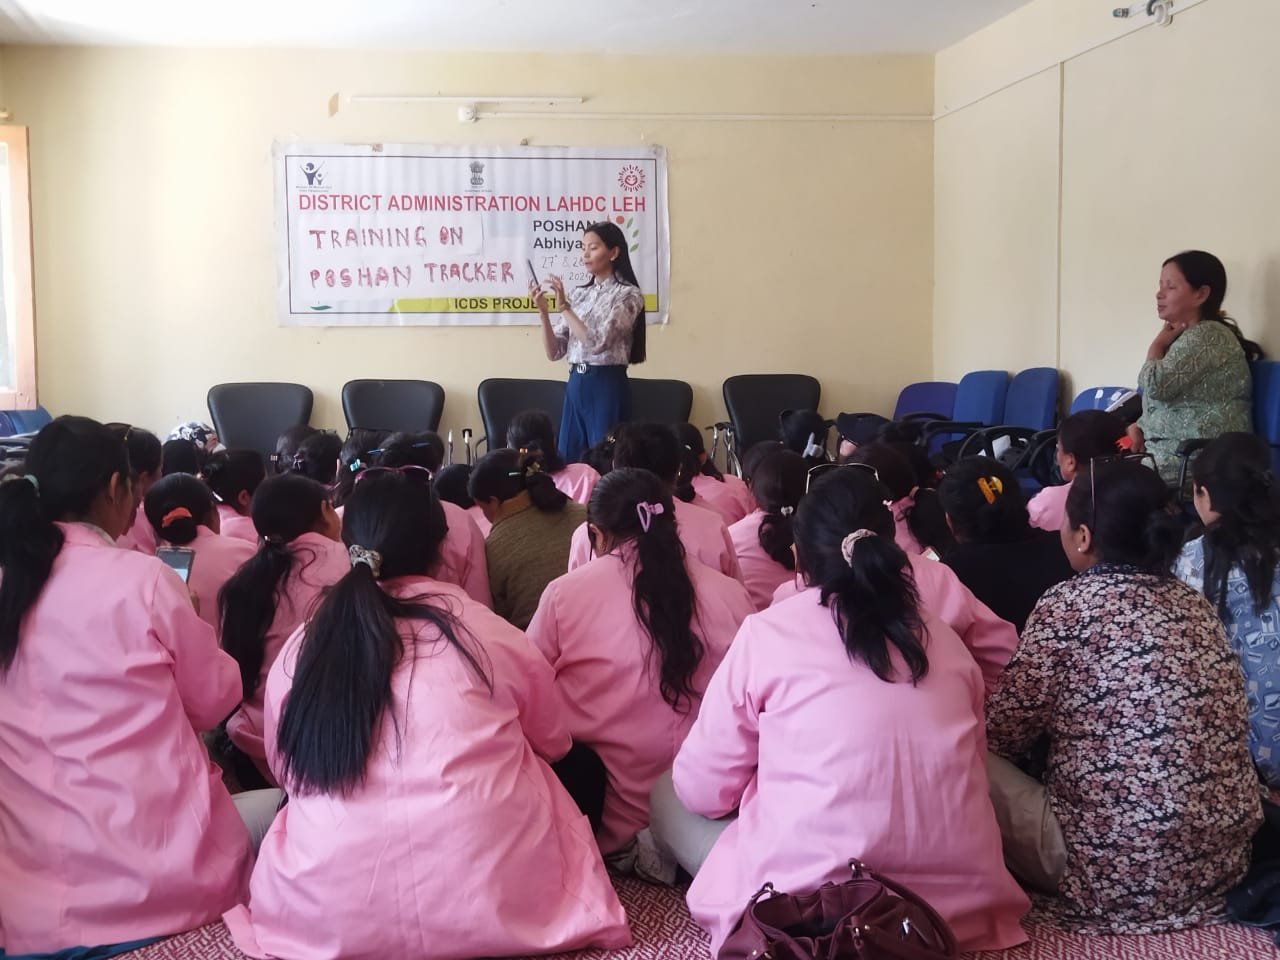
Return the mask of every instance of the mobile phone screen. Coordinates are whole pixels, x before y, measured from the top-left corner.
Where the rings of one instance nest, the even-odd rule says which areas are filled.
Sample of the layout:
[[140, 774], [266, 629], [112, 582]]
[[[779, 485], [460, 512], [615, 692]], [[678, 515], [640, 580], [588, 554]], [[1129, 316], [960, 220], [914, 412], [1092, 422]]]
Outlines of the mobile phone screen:
[[156, 556], [177, 573], [184, 583], [188, 582], [190, 570], [194, 559], [194, 551], [188, 548], [178, 547], [157, 547]]
[[540, 285], [540, 282], [534, 269], [531, 259], [527, 259], [526, 262], [530, 276], [534, 283]]

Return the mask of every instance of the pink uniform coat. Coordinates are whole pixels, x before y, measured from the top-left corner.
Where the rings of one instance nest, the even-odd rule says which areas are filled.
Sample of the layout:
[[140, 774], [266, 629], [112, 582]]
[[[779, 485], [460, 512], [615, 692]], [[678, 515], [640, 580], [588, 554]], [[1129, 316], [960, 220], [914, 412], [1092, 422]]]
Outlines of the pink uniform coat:
[[323, 589], [335, 583], [351, 569], [346, 546], [318, 533], [304, 533], [289, 544], [295, 565], [277, 595], [276, 613], [267, 634], [259, 686], [253, 695], [242, 702], [240, 708], [227, 722], [227, 731], [233, 743], [255, 761], [261, 771], [274, 783], [267, 764], [263, 736], [264, 731], [263, 700], [268, 674], [285, 642], [312, 614]]
[[227, 504], [222, 503], [217, 506], [220, 519], [220, 535], [246, 541], [252, 544], [256, 545], [259, 539], [257, 530], [250, 516], [240, 514]]
[[84, 524], [59, 524], [66, 538], [44, 589], [23, 622], [16, 660], [0, 681], [0, 944], [12, 955], [108, 944], [180, 932], [204, 925], [243, 898], [252, 863], [247, 832], [196, 731], [212, 729], [233, 709], [241, 694], [237, 664], [217, 647], [212, 629], [197, 617], [181, 581], [157, 559], [115, 547], [101, 530]]
[[888, 504], [895, 521], [895, 542], [910, 556], [916, 556], [922, 554], [924, 549], [910, 530], [906, 515], [914, 506], [914, 494]]
[[1030, 522], [1033, 527], [1054, 532], [1060, 531], [1065, 517], [1066, 501], [1071, 489], [1072, 483], [1066, 483], [1061, 485], [1045, 487], [1030, 500], [1027, 505]]
[[[908, 554], [921, 605], [951, 627], [961, 638], [982, 671], [986, 693], [994, 690], [999, 677], [1018, 646], [1018, 635], [1014, 625], [1000, 618], [976, 597], [945, 564], [922, 556]], [[796, 576], [775, 590], [774, 605], [802, 591]]]
[[123, 548], [154, 556], [158, 543], [154, 527], [150, 523], [145, 514], [144, 505], [140, 504], [133, 523], [127, 532], [117, 539], [117, 545]]
[[[633, 612], [634, 549], [629, 545], [550, 582], [526, 633], [555, 669], [556, 684], [565, 702], [571, 736], [597, 751], [608, 773], [603, 822], [596, 839], [606, 855], [626, 845], [649, 821], [649, 793], [658, 777], [668, 770], [697, 712], [698, 700], [679, 713], [661, 697], [658, 653]], [[702, 692], [745, 617], [754, 611], [743, 584], [693, 559], [685, 562], [697, 596], [693, 629], [704, 645], [704, 656], [692, 679], [693, 689]]]
[[584, 505], [588, 503], [593, 489], [600, 478], [599, 473], [586, 463], [573, 463], [567, 465], [561, 470], [551, 474], [556, 487], [571, 499]]
[[[677, 500], [674, 504], [678, 535], [685, 549], [687, 557], [693, 558], [741, 582], [742, 574], [727, 528], [717, 513]], [[571, 543], [567, 570], [571, 571], [591, 560], [592, 554], [587, 524], [583, 524], [575, 530]]]
[[[363, 782], [348, 797], [292, 793], [264, 840], [252, 879], [249, 905], [225, 916], [239, 949], [254, 957], [276, 956], [299, 960], [411, 957], [427, 960], [550, 953], [590, 946], [617, 948], [631, 943], [625, 915], [606, 874], [588, 824], [546, 763], [567, 753], [571, 741], [550, 666], [521, 633], [454, 586], [424, 578], [404, 578], [384, 585], [398, 597], [428, 592], [445, 599], [479, 647], [494, 687], [490, 693], [454, 648], [441, 644], [437, 630], [420, 622], [402, 621], [401, 636], [418, 657], [402, 659], [391, 680], [398, 727], [385, 718]], [[266, 697], [267, 743], [273, 769], [280, 773], [274, 734], [290, 689], [302, 635], [293, 635], [270, 673]]]
[[482, 536], [487, 539], [492, 527], [492, 523], [485, 516], [481, 507], [477, 505], [473, 505], [472, 507], [466, 508], [466, 513], [473, 521], [481, 532]]
[[197, 528], [196, 538], [186, 546], [195, 552], [192, 562], [187, 586], [195, 599], [200, 617], [214, 627], [218, 627], [217, 593], [226, 582], [256, 551], [256, 547], [240, 539], [219, 535], [202, 525]]
[[696, 493], [721, 515], [725, 523], [730, 526], [757, 509], [757, 505], [747, 485], [739, 478], [730, 474], [723, 475], [723, 482], [712, 477], [700, 474], [693, 478], [693, 486]]
[[[818, 603], [816, 588], [747, 619], [705, 693], [701, 711], [675, 761], [672, 777], [677, 795], [691, 811], [713, 819], [740, 812], [716, 842], [687, 893], [691, 914], [711, 935], [713, 956], [740, 917], [750, 897], [767, 881], [780, 890], [799, 893], [848, 877], [847, 858], [856, 857], [917, 892], [949, 922], [964, 951], [1007, 948], [1026, 940], [1018, 922], [1030, 903], [1004, 867], [999, 831], [988, 795], [982, 677], [957, 635], [936, 616], [927, 615], [929, 672], [917, 683], [880, 681], [865, 665], [851, 663], [829, 610]], [[906, 672], [896, 651], [892, 657], [900, 676]]]
[[796, 574], [769, 556], [759, 542], [759, 528], [766, 514], [761, 510], [756, 509], [729, 527], [729, 532], [748, 592], [757, 611], [767, 608], [772, 602], [775, 591], [784, 584], [794, 581]]

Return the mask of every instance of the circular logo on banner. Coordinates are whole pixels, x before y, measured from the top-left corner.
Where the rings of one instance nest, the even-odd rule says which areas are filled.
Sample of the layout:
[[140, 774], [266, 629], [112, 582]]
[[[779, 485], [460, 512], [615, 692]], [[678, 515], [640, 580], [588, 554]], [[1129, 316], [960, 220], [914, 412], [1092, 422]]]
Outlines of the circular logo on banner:
[[645, 176], [643, 170], [638, 166], [628, 164], [619, 171], [618, 178], [619, 185], [625, 192], [639, 192], [645, 185]]

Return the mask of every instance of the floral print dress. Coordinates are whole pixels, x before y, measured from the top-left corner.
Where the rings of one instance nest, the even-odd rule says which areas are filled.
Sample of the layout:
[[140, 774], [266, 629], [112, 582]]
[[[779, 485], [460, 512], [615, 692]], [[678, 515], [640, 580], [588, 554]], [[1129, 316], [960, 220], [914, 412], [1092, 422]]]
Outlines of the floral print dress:
[[1247, 711], [1239, 667], [1213, 609], [1204, 598], [1178, 579], [1117, 565], [1097, 565], [1046, 592], [1029, 618], [1019, 647], [986, 703], [989, 750], [1027, 769], [1039, 766], [1067, 846], [1067, 868], [1049, 910], [1064, 927], [1094, 934], [1138, 934], [1177, 929], [1221, 918], [1224, 893], [1242, 878], [1248, 866], [1251, 837], [1262, 819], [1258, 784], [1247, 746]]

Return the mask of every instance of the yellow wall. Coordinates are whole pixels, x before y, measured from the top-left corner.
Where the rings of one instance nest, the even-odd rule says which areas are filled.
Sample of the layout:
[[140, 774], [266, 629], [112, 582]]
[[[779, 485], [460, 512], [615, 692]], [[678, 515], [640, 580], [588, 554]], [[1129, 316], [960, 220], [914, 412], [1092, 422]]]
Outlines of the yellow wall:
[[671, 323], [650, 335], [650, 361], [636, 375], [686, 379], [695, 386], [695, 420], [705, 424], [721, 414], [720, 383], [734, 372], [807, 371], [821, 378], [826, 412], [890, 406], [900, 384], [930, 375], [933, 132], [931, 123], [736, 123], [489, 121], [459, 126], [450, 106], [359, 106], [327, 116], [331, 93], [566, 93], [591, 97], [587, 109], [633, 111], [931, 113], [932, 58], [679, 59], [566, 56], [443, 56], [397, 52], [296, 52], [14, 47], [3, 50], [3, 91], [18, 120], [31, 126], [41, 401], [52, 410], [127, 420], [165, 430], [179, 420], [205, 416], [206, 387], [223, 380], [284, 379], [308, 383], [318, 394], [314, 424], [340, 425], [339, 389], [356, 377], [418, 377], [440, 381], [448, 391], [444, 428], [479, 424], [474, 385], [485, 376], [562, 377], [564, 368], [544, 361], [536, 328], [293, 329], [277, 327], [274, 296], [271, 146], [273, 140], [513, 144], [661, 144], [668, 148], [672, 261]]
[[[1205, 0], [1178, 13], [1172, 26], [1141, 29], [1113, 21], [1095, 4], [1039, 0], [937, 56], [936, 65], [935, 232], [934, 366], [936, 374], [949, 376], [984, 365], [993, 353], [1012, 368], [1054, 362], [1068, 373], [1077, 389], [1096, 384], [1132, 384], [1157, 325], [1153, 301], [1160, 262], [1188, 246], [1208, 249], [1223, 258], [1231, 280], [1226, 305], [1251, 337], [1280, 354], [1280, 188], [1276, 176], [1280, 131], [1273, 122], [1280, 67], [1269, 42], [1280, 30], [1280, 5], [1247, 0]], [[1060, 129], [1061, 155], [1052, 147]], [[1062, 215], [1057, 217], [1059, 176]]]

